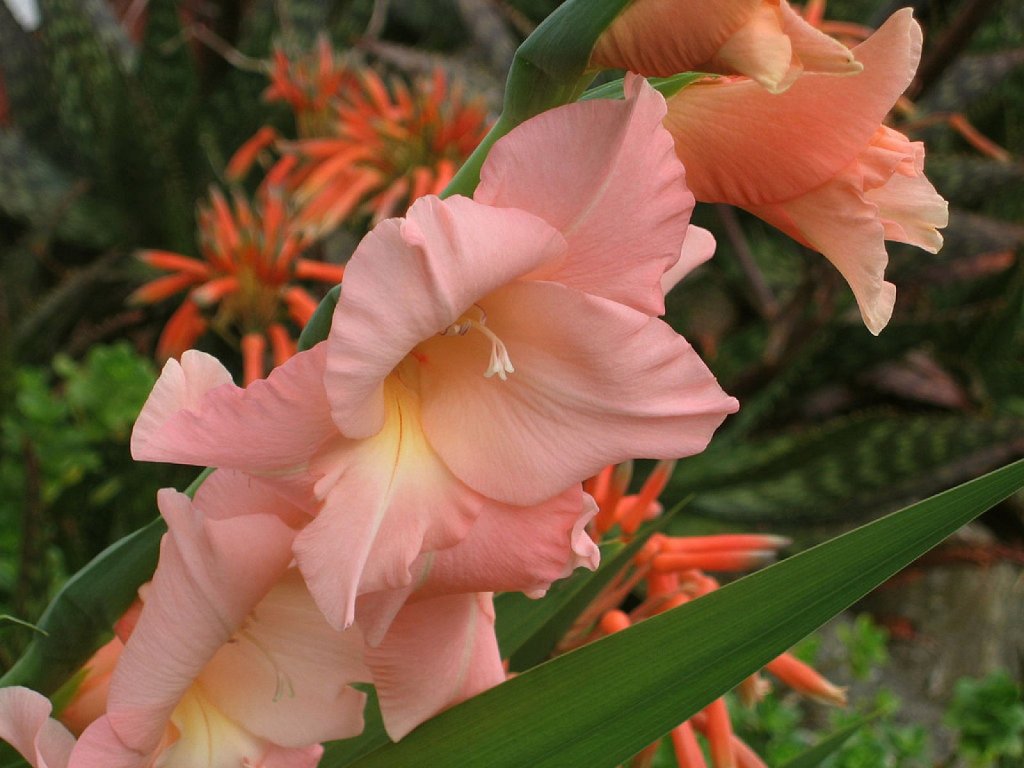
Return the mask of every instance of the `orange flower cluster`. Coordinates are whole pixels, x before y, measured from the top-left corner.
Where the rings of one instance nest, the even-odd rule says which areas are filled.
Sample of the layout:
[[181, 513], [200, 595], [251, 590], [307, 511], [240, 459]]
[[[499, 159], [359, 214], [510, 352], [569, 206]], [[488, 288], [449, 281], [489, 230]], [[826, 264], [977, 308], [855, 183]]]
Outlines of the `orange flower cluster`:
[[281, 47], [275, 47], [269, 73], [270, 83], [262, 97], [267, 101], [283, 101], [290, 105], [295, 115], [299, 136], [321, 136], [327, 131], [335, 103], [344, 94], [358, 85], [357, 78], [334, 51], [328, 39], [322, 35], [317, 42], [316, 50], [309, 56], [290, 59]]
[[[584, 612], [559, 646], [564, 651], [626, 628], [639, 621], [684, 604], [719, 588], [719, 582], [705, 572], [733, 573], [753, 570], [774, 561], [778, 551], [790, 543], [785, 537], [757, 534], [734, 534], [688, 537], [670, 536], [658, 533], [652, 535], [627, 569], [613, 580]], [[632, 536], [645, 520], [656, 518], [663, 511], [657, 500], [674, 469], [674, 462], [659, 462], [636, 495], [624, 495], [632, 476], [631, 463], [607, 467], [584, 485], [598, 503], [599, 511], [592, 523], [592, 536], [597, 539], [616, 526], [626, 536]], [[758, 755], [734, 734], [725, 699], [720, 698], [672, 731], [670, 736], [678, 768], [708, 768], [695, 732], [700, 732], [706, 739], [713, 768], [768, 768]], [[845, 691], [787, 652], [768, 664], [766, 670], [798, 692], [825, 703], [842, 706], [846, 704]], [[744, 703], [752, 704], [764, 696], [772, 686], [757, 673], [741, 684], [737, 692]], [[627, 612], [620, 606], [640, 586], [645, 587], [644, 600]], [[655, 743], [637, 758], [652, 760], [659, 744]]]
[[279, 61], [274, 70], [274, 84], [267, 92], [290, 102], [295, 110], [300, 139], [294, 142], [283, 141], [271, 128], [262, 129], [240, 148], [228, 166], [228, 178], [241, 179], [265, 150], [274, 146], [283, 154], [269, 173], [285, 180], [298, 208], [298, 221], [314, 237], [323, 237], [352, 215], [370, 214], [373, 225], [386, 218], [402, 215], [416, 198], [440, 192], [479, 143], [489, 126], [483, 106], [465, 100], [460, 87], [452, 87], [439, 69], [430, 81], [418, 81], [410, 87], [395, 80], [390, 89], [378, 75], [367, 69], [354, 76], [326, 68], [331, 60], [325, 57], [317, 79], [295, 73], [307, 71]]
[[157, 345], [157, 355], [162, 361], [188, 350], [210, 326], [227, 338], [240, 340], [243, 357], [245, 383], [266, 375], [266, 349], [269, 341], [274, 366], [286, 361], [295, 351], [295, 339], [285, 323], [288, 317], [301, 329], [314, 313], [318, 301], [296, 282], [304, 280], [333, 284], [340, 282], [344, 267], [301, 257], [311, 242], [289, 214], [281, 187], [268, 183], [261, 188], [253, 204], [235, 190], [230, 204], [216, 187], [211, 190], [209, 204], [197, 206], [201, 259], [159, 250], [143, 250], [138, 256], [145, 264], [170, 273], [144, 284], [129, 297], [135, 303], [154, 303], [188, 289], [187, 297], [167, 322]]

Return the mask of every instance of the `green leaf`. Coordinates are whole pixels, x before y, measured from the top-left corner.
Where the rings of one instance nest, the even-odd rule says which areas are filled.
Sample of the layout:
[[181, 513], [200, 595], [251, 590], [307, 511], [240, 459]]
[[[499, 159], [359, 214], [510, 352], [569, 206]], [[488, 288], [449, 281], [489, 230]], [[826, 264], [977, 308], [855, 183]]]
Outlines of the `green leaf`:
[[853, 735], [876, 718], [879, 714], [871, 714], [848, 725], [827, 737], [796, 757], [786, 762], [781, 768], [816, 768], [830, 756], [842, 748]]
[[985, 510], [1024, 487], [1024, 462], [1019, 462], [872, 523], [731, 584], [704, 597], [536, 667], [428, 721], [398, 743], [383, 748], [354, 763], [358, 768], [469, 765], [547, 768], [581, 765], [598, 768], [615, 766], [685, 720]]
[[301, 332], [298, 342], [298, 350], [303, 351], [309, 349], [327, 338], [329, 333], [333, 314], [341, 292], [341, 284], [330, 289], [318, 305], [313, 315]]
[[364, 730], [359, 736], [326, 744], [324, 754], [319, 764], [319, 768], [342, 768], [362, 757], [390, 743], [390, 740], [385, 731], [376, 693], [372, 686], [366, 686], [368, 696], [366, 708], [364, 712]]
[[[717, 76], [698, 72], [685, 72], [670, 77], [656, 78], [648, 78], [648, 82], [665, 97], [669, 98], [693, 83], [703, 79]], [[618, 79], [599, 86], [589, 89], [580, 97], [580, 101], [602, 98], [603, 99], [620, 99], [624, 97], [624, 79]]]

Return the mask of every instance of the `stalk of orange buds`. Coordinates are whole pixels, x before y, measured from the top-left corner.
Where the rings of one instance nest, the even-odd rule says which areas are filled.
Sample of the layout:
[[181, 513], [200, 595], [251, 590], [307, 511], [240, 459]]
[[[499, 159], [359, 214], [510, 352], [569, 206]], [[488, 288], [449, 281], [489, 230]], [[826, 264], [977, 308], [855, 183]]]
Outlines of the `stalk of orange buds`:
[[[627, 628], [638, 622], [683, 605], [719, 588], [719, 581], [706, 572], [732, 574], [754, 570], [775, 561], [778, 551], [790, 545], [789, 539], [778, 535], [737, 533], [702, 536], [675, 536], [654, 532], [628, 564], [587, 607], [559, 645], [562, 652]], [[594, 498], [599, 510], [590, 526], [595, 539], [616, 531], [627, 538], [634, 535], [642, 523], [663, 513], [658, 498], [670, 479], [675, 462], [659, 462], [634, 496], [627, 493], [633, 471], [632, 462], [607, 467], [583, 485]], [[725, 700], [720, 698], [670, 732], [670, 739], [678, 768], [708, 768], [696, 733], [700, 733], [709, 746], [711, 768], [767, 768], [759, 756], [734, 734]], [[840, 705], [845, 704], [845, 692], [787, 653], [768, 664], [767, 670], [799, 692], [826, 703]], [[772, 686], [757, 672], [738, 686], [741, 701], [749, 705], [761, 699]], [[634, 759], [634, 764], [643, 764], [654, 752], [654, 744]]]

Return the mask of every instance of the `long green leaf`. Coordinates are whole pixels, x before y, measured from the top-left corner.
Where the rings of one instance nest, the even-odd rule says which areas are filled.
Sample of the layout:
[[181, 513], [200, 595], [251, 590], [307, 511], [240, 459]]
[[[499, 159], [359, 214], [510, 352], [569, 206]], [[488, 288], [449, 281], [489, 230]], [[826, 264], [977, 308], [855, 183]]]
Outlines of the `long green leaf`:
[[796, 757], [786, 762], [781, 768], [816, 768], [825, 760], [844, 746], [853, 735], [878, 716], [873, 714], [857, 720], [825, 738]]
[[397, 744], [382, 748], [355, 763], [358, 768], [469, 765], [495, 768], [587, 766], [612, 768], [664, 734], [914, 560], [964, 524], [1024, 486], [1024, 462], [1019, 462], [888, 516], [736, 582], [705, 597], [543, 664], [430, 720]]

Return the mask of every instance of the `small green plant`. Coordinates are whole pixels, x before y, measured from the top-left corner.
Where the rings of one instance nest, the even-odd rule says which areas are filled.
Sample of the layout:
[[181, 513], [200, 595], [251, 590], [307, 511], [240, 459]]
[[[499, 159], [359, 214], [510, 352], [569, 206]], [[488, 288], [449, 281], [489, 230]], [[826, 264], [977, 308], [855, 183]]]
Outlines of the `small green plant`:
[[1024, 704], [1020, 687], [1003, 670], [979, 679], [963, 678], [957, 682], [952, 702], [946, 714], [946, 723], [958, 733], [961, 755], [977, 768], [1018, 765], [1024, 754]]
[[[149, 521], [156, 513], [155, 492], [160, 486], [182, 484], [177, 470], [152, 465], [135, 467], [128, 448], [132, 425], [156, 378], [155, 365], [125, 342], [92, 348], [81, 362], [59, 354], [49, 368], [23, 366], [15, 369], [10, 386], [11, 397], [0, 414], [0, 611], [31, 622], [69, 573], [81, 567], [110, 541]], [[0, 628], [5, 634], [0, 664], [10, 663], [6, 655], [28, 640], [29, 631], [10, 625]]]
[[845, 624], [837, 627], [837, 636], [844, 647], [846, 660], [853, 678], [862, 681], [869, 679], [872, 672], [886, 665], [889, 660], [887, 645], [889, 637], [888, 631], [874, 622], [868, 614], [859, 614], [851, 624]]

